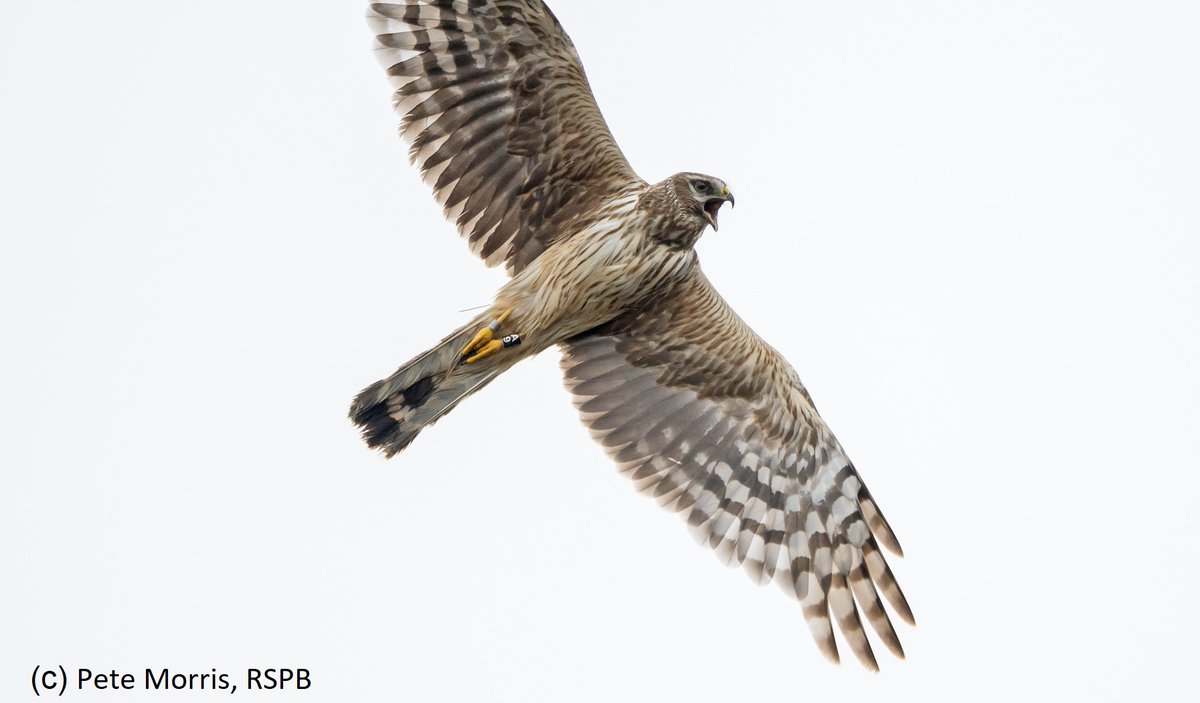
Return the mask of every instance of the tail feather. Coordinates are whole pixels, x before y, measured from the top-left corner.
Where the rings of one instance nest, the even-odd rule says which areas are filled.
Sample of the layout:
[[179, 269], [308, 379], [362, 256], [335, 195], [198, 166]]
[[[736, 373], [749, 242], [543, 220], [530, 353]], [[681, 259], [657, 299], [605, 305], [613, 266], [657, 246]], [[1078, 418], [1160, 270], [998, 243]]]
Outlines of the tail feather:
[[480, 326], [478, 321], [472, 321], [442, 340], [439, 344], [404, 364], [392, 375], [369, 386], [359, 393], [351, 405], [349, 417], [360, 428], [364, 441], [371, 447], [379, 450], [389, 458], [407, 447], [421, 431], [458, 405], [466, 397], [479, 390], [512, 364], [458, 365], [460, 351]]

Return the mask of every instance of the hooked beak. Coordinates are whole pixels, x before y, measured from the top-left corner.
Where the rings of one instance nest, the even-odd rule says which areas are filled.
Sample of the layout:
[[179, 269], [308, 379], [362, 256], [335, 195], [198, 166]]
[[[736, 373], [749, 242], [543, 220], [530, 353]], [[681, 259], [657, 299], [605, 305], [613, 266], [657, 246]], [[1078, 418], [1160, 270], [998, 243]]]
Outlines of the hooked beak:
[[704, 210], [706, 218], [711, 225], [714, 231], [718, 231], [718, 226], [717, 217], [719, 209], [724, 202], [728, 202], [732, 208], [735, 204], [735, 200], [733, 195], [726, 186], [723, 191], [722, 196], [708, 199], [704, 205]]

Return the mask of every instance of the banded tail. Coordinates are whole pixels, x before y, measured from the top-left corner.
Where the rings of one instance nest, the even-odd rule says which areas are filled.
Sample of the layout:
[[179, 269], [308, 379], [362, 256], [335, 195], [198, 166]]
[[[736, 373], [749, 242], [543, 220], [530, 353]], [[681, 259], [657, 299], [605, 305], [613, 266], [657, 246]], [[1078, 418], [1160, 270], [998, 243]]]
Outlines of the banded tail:
[[350, 407], [349, 417], [360, 429], [365, 442], [389, 458], [406, 448], [421, 431], [457, 406], [462, 400], [485, 386], [516, 360], [464, 365], [459, 365], [460, 353], [483, 323], [476, 319], [452, 333], [437, 345], [409, 361], [387, 378], [370, 385], [358, 394]]

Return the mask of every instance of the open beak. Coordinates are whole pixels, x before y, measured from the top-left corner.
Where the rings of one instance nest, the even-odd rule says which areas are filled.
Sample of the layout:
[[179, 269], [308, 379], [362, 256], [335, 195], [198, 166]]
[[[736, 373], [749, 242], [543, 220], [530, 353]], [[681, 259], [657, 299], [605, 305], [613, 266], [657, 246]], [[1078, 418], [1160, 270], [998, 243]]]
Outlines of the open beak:
[[735, 200], [733, 194], [725, 187], [721, 197], [716, 197], [708, 199], [704, 205], [704, 211], [707, 219], [713, 228], [714, 232], [718, 230], [718, 224], [717, 217], [719, 209], [723, 203], [728, 202], [732, 208], [735, 204]]

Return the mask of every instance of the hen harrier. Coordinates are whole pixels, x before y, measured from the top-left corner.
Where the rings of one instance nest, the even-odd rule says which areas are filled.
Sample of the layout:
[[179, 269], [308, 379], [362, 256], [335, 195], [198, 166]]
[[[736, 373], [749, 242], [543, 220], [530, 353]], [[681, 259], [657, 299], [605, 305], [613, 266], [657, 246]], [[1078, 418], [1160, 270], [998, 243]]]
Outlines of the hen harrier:
[[731, 310], [703, 275], [693, 246], [707, 227], [717, 229], [719, 209], [734, 196], [720, 179], [687, 171], [650, 185], [632, 171], [597, 108], [575, 48], [549, 9], [539, 0], [408, 0], [370, 5], [375, 51], [388, 71], [409, 151], [448, 217], [488, 266], [503, 262], [511, 276], [487, 311], [358, 395], [349, 411], [368, 445], [390, 457], [408, 446], [420, 431], [521, 360], [558, 344], [566, 383], [590, 431], [641, 491], [683, 516], [696, 535], [730, 564], [741, 564], [757, 583], [775, 580], [798, 599], [820, 650], [837, 662], [832, 619], [863, 664], [877, 668], [858, 608], [890, 651], [902, 658], [903, 650], [878, 593], [910, 624], [913, 616], [876, 540], [901, 555], [896, 538], [841, 446], [823, 421], [794, 369]]

